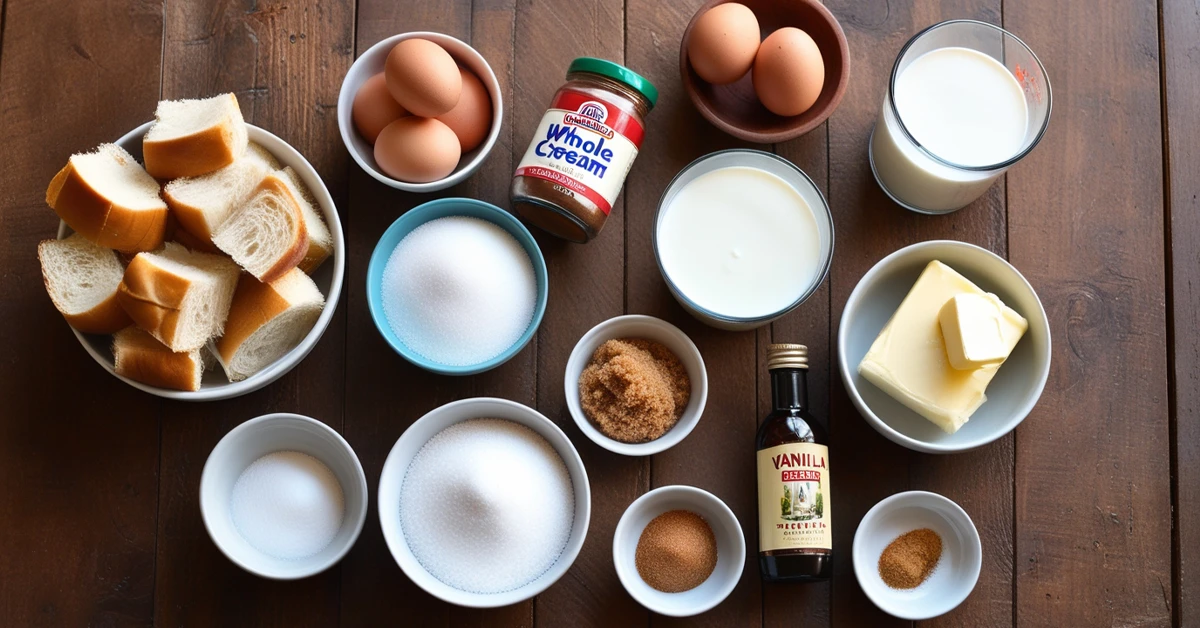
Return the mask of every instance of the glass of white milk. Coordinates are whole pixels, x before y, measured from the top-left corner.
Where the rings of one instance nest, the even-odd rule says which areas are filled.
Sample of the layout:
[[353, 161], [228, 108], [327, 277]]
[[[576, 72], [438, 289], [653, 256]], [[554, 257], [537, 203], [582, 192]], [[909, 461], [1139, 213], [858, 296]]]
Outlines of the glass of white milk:
[[897, 203], [913, 211], [932, 214], [948, 213], [962, 208], [981, 196], [1001, 174], [1031, 151], [1046, 131], [1051, 111], [1051, 89], [1049, 79], [1039, 59], [1021, 40], [998, 26], [971, 20], [950, 20], [933, 25], [912, 37], [897, 56], [879, 117], [873, 129], [869, 150], [872, 170], [879, 185]]
[[827, 202], [813, 181], [794, 164], [771, 153], [747, 149], [731, 149], [703, 156], [685, 167], [668, 186], [659, 204], [653, 240], [655, 256], [663, 276], [675, 299], [698, 320], [722, 329], [741, 330], [762, 326], [796, 308], [817, 290], [828, 272], [833, 254], [833, 221]]

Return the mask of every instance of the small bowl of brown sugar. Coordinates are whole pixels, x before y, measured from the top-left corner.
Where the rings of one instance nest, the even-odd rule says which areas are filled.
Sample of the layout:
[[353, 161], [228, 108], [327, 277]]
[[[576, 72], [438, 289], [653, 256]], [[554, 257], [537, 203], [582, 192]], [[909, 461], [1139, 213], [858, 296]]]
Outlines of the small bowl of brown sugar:
[[678, 617], [692, 616], [707, 611], [722, 602], [736, 586], [741, 576], [746, 557], [745, 539], [738, 520], [726, 504], [711, 493], [691, 486], [673, 485], [651, 490], [633, 502], [621, 517], [614, 534], [613, 557], [618, 576], [628, 593], [647, 609], [663, 615]]
[[698, 423], [707, 399], [707, 374], [701, 354], [693, 342], [678, 328], [660, 319], [641, 315], [628, 315], [613, 318], [596, 325], [579, 340], [567, 361], [564, 384], [568, 408], [580, 430], [592, 441], [604, 448], [623, 455], [642, 456], [661, 452], [683, 440]]
[[883, 611], [900, 618], [910, 620], [924, 620], [949, 612], [963, 602], [973, 590], [981, 570], [982, 548], [978, 533], [968, 514], [953, 501], [939, 494], [922, 491], [909, 491], [894, 495], [881, 501], [868, 511], [858, 526], [853, 543], [853, 562], [857, 580], [865, 593]]

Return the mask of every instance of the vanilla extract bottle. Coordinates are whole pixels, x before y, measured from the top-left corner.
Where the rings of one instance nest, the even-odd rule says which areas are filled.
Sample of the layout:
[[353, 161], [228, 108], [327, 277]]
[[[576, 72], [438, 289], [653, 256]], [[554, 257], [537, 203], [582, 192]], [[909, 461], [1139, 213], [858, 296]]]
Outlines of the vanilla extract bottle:
[[762, 579], [768, 582], [800, 582], [828, 580], [832, 573], [832, 537], [828, 439], [827, 432], [808, 410], [807, 385], [808, 353], [806, 346], [797, 344], [771, 344], [767, 351], [767, 364], [771, 380], [773, 408], [759, 427], [756, 440], [759, 516], [759, 559]]

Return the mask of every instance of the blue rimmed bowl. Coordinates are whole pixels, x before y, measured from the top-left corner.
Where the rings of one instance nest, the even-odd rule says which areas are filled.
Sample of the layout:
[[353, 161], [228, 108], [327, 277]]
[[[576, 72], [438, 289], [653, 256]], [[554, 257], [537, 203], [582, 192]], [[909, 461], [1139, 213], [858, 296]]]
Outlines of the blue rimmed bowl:
[[[367, 277], [367, 294], [369, 311], [377, 328], [390, 347], [403, 358], [422, 369], [445, 375], [471, 375], [490, 370], [506, 362], [523, 349], [531, 340], [542, 320], [548, 299], [548, 275], [543, 254], [528, 229], [509, 213], [492, 204], [469, 198], [444, 198], [425, 203], [410, 210], [398, 218], [382, 235], [374, 250], [369, 263]], [[382, 294], [384, 270], [393, 251], [402, 239], [418, 227], [433, 220], [451, 216], [472, 217], [490, 222], [502, 228], [514, 237], [530, 257], [534, 268], [537, 286], [537, 300], [531, 322], [522, 336], [511, 346], [499, 355], [487, 361], [469, 365], [449, 365], [433, 361], [410, 349], [391, 328], [383, 309]]]

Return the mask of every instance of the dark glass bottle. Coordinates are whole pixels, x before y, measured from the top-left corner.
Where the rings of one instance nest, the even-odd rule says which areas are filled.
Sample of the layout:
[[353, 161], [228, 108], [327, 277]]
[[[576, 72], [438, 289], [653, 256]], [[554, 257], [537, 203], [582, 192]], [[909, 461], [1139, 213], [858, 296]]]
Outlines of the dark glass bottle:
[[799, 582], [828, 580], [832, 573], [832, 532], [829, 475], [828, 434], [807, 408], [807, 347], [794, 344], [773, 344], [768, 347], [767, 358], [772, 387], [772, 410], [760, 425], [756, 440], [758, 476], [759, 522], [759, 559], [762, 578], [768, 582]]

